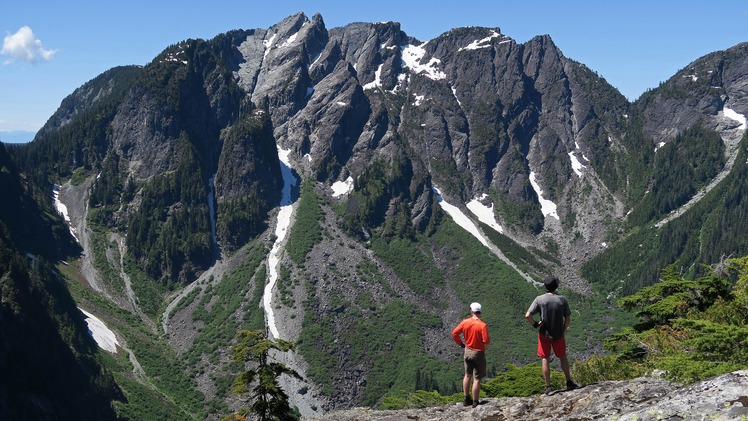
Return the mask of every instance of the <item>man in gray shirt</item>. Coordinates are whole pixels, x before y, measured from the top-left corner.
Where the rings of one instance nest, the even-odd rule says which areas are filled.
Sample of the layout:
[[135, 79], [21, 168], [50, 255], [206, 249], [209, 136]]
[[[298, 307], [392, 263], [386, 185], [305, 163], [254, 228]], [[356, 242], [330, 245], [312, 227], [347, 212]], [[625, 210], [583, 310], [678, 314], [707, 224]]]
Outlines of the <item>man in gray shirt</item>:
[[[552, 391], [550, 379], [550, 365], [551, 351], [558, 357], [566, 379], [567, 390], [572, 390], [578, 387], [572, 380], [566, 353], [565, 333], [570, 323], [570, 308], [565, 296], [555, 294], [559, 284], [558, 277], [551, 275], [543, 279], [546, 293], [535, 298], [525, 314], [525, 318], [538, 330], [538, 355], [542, 360], [542, 372], [546, 386], [545, 393], [549, 395]], [[540, 321], [534, 320], [534, 315], [540, 313]]]

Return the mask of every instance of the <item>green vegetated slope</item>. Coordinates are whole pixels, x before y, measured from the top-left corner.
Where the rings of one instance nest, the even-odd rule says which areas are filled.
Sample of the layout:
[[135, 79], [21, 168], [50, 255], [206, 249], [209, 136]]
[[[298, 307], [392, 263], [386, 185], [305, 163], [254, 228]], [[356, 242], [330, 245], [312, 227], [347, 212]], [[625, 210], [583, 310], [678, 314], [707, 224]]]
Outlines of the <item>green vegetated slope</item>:
[[[748, 369], [748, 329], [748, 256], [730, 259], [708, 270], [706, 274], [695, 279], [682, 278], [674, 264], [663, 269], [660, 281], [616, 302], [618, 306], [633, 313], [636, 318], [630, 325], [615, 329], [606, 337], [605, 352], [572, 362], [571, 374], [578, 384], [585, 385], [602, 381], [631, 379], [659, 371], [668, 379], [681, 384], [687, 384], [737, 370]], [[523, 366], [509, 365], [506, 370], [497, 373], [482, 384], [482, 397], [528, 396], [541, 393], [545, 385], [539, 375], [541, 369], [538, 363]], [[428, 389], [387, 395], [381, 402], [382, 408], [393, 409], [432, 406], [461, 401], [460, 392], [448, 397]], [[565, 377], [557, 370], [553, 370], [551, 378], [552, 386], [559, 389], [565, 388]], [[571, 338], [574, 334], [571, 328], [567, 335]]]
[[0, 211], [0, 336], [0, 419], [40, 419], [48, 417], [50, 413], [61, 419], [116, 419], [108, 401], [121, 398], [121, 392], [111, 375], [105, 368], [97, 352], [96, 344], [89, 335], [83, 316], [53, 263], [77, 251], [78, 247], [68, 235], [67, 229], [51, 207], [51, 201], [37, 202], [45, 194], [22, 176], [7, 155], [4, 145], [0, 143], [0, 197], [4, 198]]
[[[673, 209], [672, 205], [655, 212], [645, 225], [633, 227], [617, 244], [594, 258], [584, 266], [582, 273], [584, 277], [605, 290], [618, 291], [623, 295], [628, 295], [656, 281], [661, 269], [673, 263], [679, 263], [684, 274], [696, 276], [704, 273], [701, 264], [714, 264], [729, 256], [748, 251], [748, 237], [740, 234], [748, 223], [748, 168], [746, 148], [748, 144], [748, 137], [743, 135], [733, 169], [719, 184], [681, 216], [658, 228], [654, 224], [660, 216]], [[647, 203], [666, 202], [662, 197], [671, 195], [669, 190], [656, 198], [651, 199]], [[685, 186], [684, 190], [699, 186]]]
[[[238, 251], [242, 263], [219, 278], [211, 278], [183, 298], [170, 316], [189, 308], [189, 322], [196, 326], [194, 337], [187, 339], [192, 343], [181, 352], [177, 352], [161, 333], [154, 330], [138, 316], [117, 306], [83, 286], [84, 282], [73, 269], [65, 270], [69, 278], [68, 285], [77, 302], [96, 313], [123, 340], [122, 349], [115, 355], [100, 350], [103, 361], [121, 389], [124, 397], [113, 402], [118, 415], [128, 419], [203, 419], [231, 412], [224, 400], [231, 395], [231, 384], [241, 368], [225, 358], [238, 331], [242, 329], [264, 329], [264, 316], [259, 304], [266, 275], [263, 263], [266, 252], [263, 243], [255, 242]], [[215, 390], [210, 396], [198, 390], [198, 383], [202, 378], [215, 384]], [[153, 283], [145, 277], [132, 276], [133, 288], [140, 282]], [[166, 292], [161, 291], [160, 311], [167, 305]]]
[[[462, 318], [468, 316], [467, 303], [478, 300], [484, 306], [483, 318], [488, 323], [493, 343], [488, 347], [489, 377], [500, 375], [511, 364], [523, 365], [536, 360], [536, 332], [529, 327], [523, 316], [531, 301], [542, 292], [494, 255], [476, 239], [439, 210], [429, 231], [408, 235], [387, 237], [377, 234], [364, 243], [374, 258], [361, 261], [347, 288], [355, 297], [351, 299], [339, 294], [332, 297], [321, 297], [306, 279], [303, 326], [298, 349], [310, 365], [308, 376], [330, 394], [335, 386], [340, 365], [366, 376], [362, 404], [379, 406], [387, 396], [398, 396], [402, 391], [431, 390], [446, 395], [461, 391], [462, 367], [460, 351], [448, 333]], [[602, 338], [618, 324], [617, 309], [605, 299], [605, 294], [596, 294], [588, 297], [571, 296], [575, 312], [570, 337], [571, 350], [581, 354], [593, 348], [599, 349]], [[319, 239], [330, 235], [321, 226], [323, 215], [318, 197], [309, 184], [304, 184], [295, 220], [286, 248], [296, 265], [303, 265], [307, 254]], [[531, 267], [541, 277], [543, 266], [541, 261], [503, 236], [491, 234], [494, 240], [525, 267]], [[459, 310], [464, 312], [453, 320], [445, 320], [442, 313], [454, 302], [466, 303]], [[390, 269], [407, 290], [398, 290], [382, 271], [382, 266]], [[440, 342], [447, 353], [429, 353], [424, 345], [428, 342]], [[372, 296], [362, 285], [378, 285], [386, 298]], [[401, 218], [395, 213], [382, 221], [382, 226], [393, 226], [391, 219]], [[318, 312], [322, 299], [335, 311]]]
[[[674, 142], [658, 151], [648, 183], [650, 190], [644, 192], [631, 217], [632, 221], [650, 221], [641, 225], [632, 222], [621, 241], [585, 267], [584, 276], [593, 282], [593, 294], [585, 297], [570, 293], [574, 322], [569, 332], [570, 350], [585, 364], [594, 365], [605, 352], [598, 346], [603, 337], [633, 323], [635, 319], [622, 312], [616, 300], [654, 282], [663, 268], [680, 259], [691, 262], [715, 263], [733, 250], [745, 250], [744, 240], [722, 234], [714, 227], [715, 222], [745, 214], [742, 201], [746, 166], [745, 141], [731, 173], [721, 184], [683, 216], [658, 229], [653, 223], [686, 203], [695, 192], [716, 176], [724, 164], [724, 146], [716, 134], [695, 126], [678, 136]], [[520, 316], [538, 291], [492, 255], [472, 237], [444, 217], [433, 232], [408, 238], [383, 238], [374, 236], [369, 247], [383, 261], [412, 289], [437, 308], [440, 302], [428, 296], [432, 288], [447, 286], [461, 302], [482, 301], [486, 310], [484, 317], [494, 333], [496, 346], [489, 348], [490, 377], [505, 378], [517, 369], [509, 363], [523, 365], [534, 360], [534, 336]], [[371, 373], [368, 379], [365, 403], [371, 404], [383, 396], [393, 396], [403, 390], [417, 389], [434, 390], [443, 394], [459, 389], [460, 365], [456, 352], [452, 361], [429, 358], [421, 352], [409, 358], [409, 347], [397, 348], [399, 343], [423, 341], [420, 333], [400, 328], [397, 316], [390, 307], [375, 309], [377, 317], [358, 326], [348, 334], [355, 337], [359, 327], [366, 340], [361, 342], [372, 349], [383, 343], [402, 351], [397, 362], [372, 360], [372, 367], [382, 367], [381, 381], [378, 372]], [[443, 325], [433, 311], [413, 309], [401, 315], [401, 320], [414, 320], [418, 330]], [[434, 249], [448, 249], [452, 255], [451, 270], [438, 270], [432, 267]], [[318, 357], [303, 343], [301, 348], [313, 363], [330, 353], [318, 348]], [[703, 268], [695, 263], [684, 271], [685, 276], [696, 277], [704, 274]], [[537, 258], [520, 259], [524, 266], [542, 270]], [[618, 368], [621, 376], [642, 373], [630, 365]], [[325, 320], [315, 319], [313, 325], [322, 332], [334, 330], [325, 328]], [[327, 337], [327, 340], [355, 343], [355, 339]], [[314, 379], [323, 384], [331, 380], [321, 375]], [[332, 368], [330, 359], [322, 373]], [[595, 357], [587, 364], [586, 357]]]
[[115, 305], [110, 301], [89, 289], [75, 268], [61, 268], [68, 279], [67, 285], [73, 296], [80, 306], [96, 313], [109, 329], [117, 333], [121, 347], [115, 355], [99, 349], [99, 354], [122, 391], [122, 397], [112, 402], [118, 416], [127, 419], [169, 419], [175, 417], [186, 419], [203, 419], [205, 412], [203, 408], [204, 395], [196, 391], [194, 383], [187, 375], [186, 366], [162, 336], [150, 328], [136, 315]]

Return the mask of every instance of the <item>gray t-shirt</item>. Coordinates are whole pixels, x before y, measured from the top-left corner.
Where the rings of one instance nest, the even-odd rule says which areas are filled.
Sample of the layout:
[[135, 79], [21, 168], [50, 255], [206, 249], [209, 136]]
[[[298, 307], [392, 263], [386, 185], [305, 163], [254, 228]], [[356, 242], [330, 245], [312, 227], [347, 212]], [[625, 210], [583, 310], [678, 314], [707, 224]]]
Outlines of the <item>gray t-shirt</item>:
[[534, 315], [540, 312], [542, 324], [539, 329], [540, 333], [552, 339], [557, 340], [562, 338], [564, 333], [564, 318], [570, 317], [570, 309], [566, 297], [552, 293], [546, 293], [534, 299], [527, 312]]

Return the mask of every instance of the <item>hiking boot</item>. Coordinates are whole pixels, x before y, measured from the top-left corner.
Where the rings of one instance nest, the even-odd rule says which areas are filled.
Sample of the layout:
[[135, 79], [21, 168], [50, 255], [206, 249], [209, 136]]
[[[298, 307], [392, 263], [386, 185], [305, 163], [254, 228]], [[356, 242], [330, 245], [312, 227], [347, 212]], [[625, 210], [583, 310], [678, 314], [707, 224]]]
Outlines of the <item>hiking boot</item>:
[[550, 386], [546, 386], [545, 391], [545, 395], [551, 395], [553, 391], [552, 387]]
[[579, 388], [580, 387], [571, 380], [568, 380], [566, 383], [566, 390], [569, 391], [574, 390]]
[[473, 401], [472, 406], [472, 408], [476, 408], [479, 404], [479, 402], [477, 401]]
[[474, 405], [474, 404], [473, 400], [471, 396], [465, 396], [464, 401], [464, 406], [469, 406]]

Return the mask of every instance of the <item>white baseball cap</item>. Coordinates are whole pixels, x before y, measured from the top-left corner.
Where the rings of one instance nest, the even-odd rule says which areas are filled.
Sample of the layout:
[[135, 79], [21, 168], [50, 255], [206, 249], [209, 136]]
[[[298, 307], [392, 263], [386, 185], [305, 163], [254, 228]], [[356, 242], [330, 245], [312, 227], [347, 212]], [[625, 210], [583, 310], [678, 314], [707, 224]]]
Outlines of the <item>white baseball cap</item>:
[[482, 310], [481, 304], [476, 302], [474, 302], [470, 304], [470, 308], [472, 312], [481, 312]]

